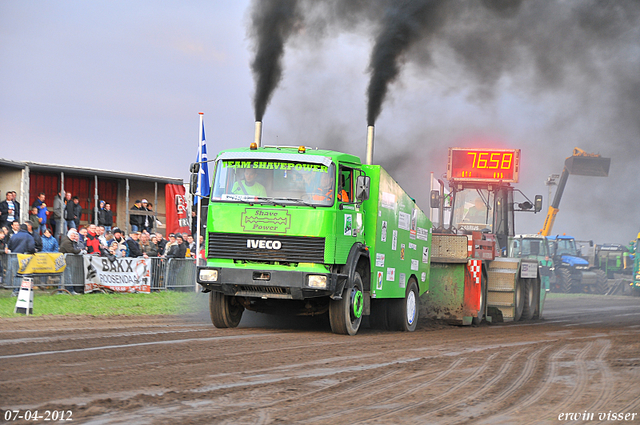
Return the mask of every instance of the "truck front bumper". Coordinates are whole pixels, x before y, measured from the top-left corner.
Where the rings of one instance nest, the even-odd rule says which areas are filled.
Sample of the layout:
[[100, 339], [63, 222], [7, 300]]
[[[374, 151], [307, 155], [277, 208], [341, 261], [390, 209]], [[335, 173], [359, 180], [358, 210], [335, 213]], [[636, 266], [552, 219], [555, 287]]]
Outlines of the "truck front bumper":
[[[344, 274], [330, 273], [318, 273], [301, 271], [268, 270], [207, 267], [197, 267], [197, 282], [203, 286], [206, 292], [212, 291], [221, 292], [226, 295], [262, 298], [287, 299], [293, 299], [300, 300], [309, 298], [329, 296], [335, 299], [339, 299], [348, 276]], [[216, 280], [212, 280], [215, 274], [217, 272]]]

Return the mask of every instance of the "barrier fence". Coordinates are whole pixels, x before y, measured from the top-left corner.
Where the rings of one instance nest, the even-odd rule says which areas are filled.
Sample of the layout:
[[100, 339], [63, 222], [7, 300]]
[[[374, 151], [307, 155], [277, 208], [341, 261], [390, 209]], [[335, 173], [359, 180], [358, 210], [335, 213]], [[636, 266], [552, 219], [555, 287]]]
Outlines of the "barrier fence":
[[[0, 286], [5, 289], [19, 289], [23, 277], [32, 277], [34, 286], [39, 287], [65, 288], [74, 290], [79, 293], [84, 291], [85, 281], [91, 270], [85, 270], [85, 257], [93, 257], [86, 255], [63, 254], [65, 259], [66, 267], [63, 273], [43, 273], [22, 275], [17, 273], [19, 268], [18, 254], [0, 254]], [[170, 290], [190, 292], [195, 291], [195, 285], [196, 269], [195, 260], [191, 258], [171, 258], [151, 257], [149, 264], [149, 283], [151, 291]], [[204, 265], [205, 260], [200, 259], [200, 264]]]

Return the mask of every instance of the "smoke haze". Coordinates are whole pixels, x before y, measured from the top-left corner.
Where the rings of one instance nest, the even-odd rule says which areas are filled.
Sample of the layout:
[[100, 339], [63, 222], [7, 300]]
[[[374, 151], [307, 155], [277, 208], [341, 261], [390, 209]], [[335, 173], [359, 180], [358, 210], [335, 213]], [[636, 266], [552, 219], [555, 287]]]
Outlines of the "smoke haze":
[[[445, 168], [448, 146], [482, 146], [520, 148], [524, 151], [520, 187], [532, 200], [534, 194], [548, 195], [544, 182], [550, 173], [559, 174], [574, 146], [612, 158], [609, 178], [570, 176], [553, 232], [572, 232], [576, 238], [594, 238], [598, 242], [628, 242], [640, 229], [640, 217], [632, 195], [639, 192], [638, 159], [640, 151], [640, 1], [584, 1], [576, 2], [536, 0], [521, 2], [498, 0], [472, 1], [307, 1], [297, 2], [300, 28], [289, 40], [293, 76], [278, 106], [272, 129], [266, 125], [265, 132], [275, 131], [299, 139], [311, 139], [313, 144], [363, 155], [366, 124], [377, 123], [375, 161], [385, 167], [424, 209], [428, 211], [429, 170], [439, 177]], [[542, 227], [544, 215], [520, 214], [516, 231], [535, 233]], [[343, 55], [369, 56], [368, 63], [345, 64], [322, 52], [337, 50]], [[339, 69], [337, 81], [330, 71]]]

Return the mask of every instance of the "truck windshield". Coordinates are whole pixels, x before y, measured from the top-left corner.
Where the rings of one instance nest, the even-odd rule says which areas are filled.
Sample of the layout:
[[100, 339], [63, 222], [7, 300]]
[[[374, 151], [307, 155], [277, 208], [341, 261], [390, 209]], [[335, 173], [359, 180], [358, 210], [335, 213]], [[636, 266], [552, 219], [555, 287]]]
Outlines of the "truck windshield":
[[249, 161], [241, 160], [217, 160], [216, 165], [216, 170], [212, 188], [211, 200], [227, 202], [243, 202], [277, 204], [289, 204], [319, 206], [333, 206], [335, 194], [336, 168], [334, 164], [327, 166], [321, 164], [271, 160], [253, 160]]
[[493, 205], [493, 194], [484, 189], [465, 189], [456, 193], [452, 221], [453, 226], [462, 231], [480, 231], [486, 229], [492, 230], [493, 212], [492, 203]]

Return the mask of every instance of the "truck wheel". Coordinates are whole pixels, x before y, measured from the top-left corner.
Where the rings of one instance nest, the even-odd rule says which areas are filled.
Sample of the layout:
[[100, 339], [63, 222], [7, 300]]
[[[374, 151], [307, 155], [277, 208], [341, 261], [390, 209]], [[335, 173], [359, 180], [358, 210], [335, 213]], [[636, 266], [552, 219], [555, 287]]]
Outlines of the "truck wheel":
[[530, 279], [524, 280], [523, 307], [522, 315], [520, 320], [527, 321], [531, 320], [533, 318], [536, 308], [535, 299], [536, 301], [535, 290], [535, 286], [534, 282]]
[[595, 293], [598, 294], [606, 294], [608, 287], [608, 281], [607, 276], [605, 272], [601, 270], [597, 270], [595, 271], [596, 275], [596, 282]]
[[478, 325], [482, 322], [486, 308], [487, 283], [488, 277], [487, 279], [487, 274], [484, 266], [482, 266], [481, 279], [481, 296], [480, 309], [477, 316], [473, 317], [472, 321], [474, 325]]
[[388, 312], [389, 316], [390, 326], [392, 330], [400, 331], [413, 332], [416, 328], [418, 320], [419, 310], [418, 302], [419, 298], [417, 283], [413, 277], [408, 280], [406, 292], [404, 298], [391, 300], [391, 307]]
[[516, 282], [514, 298], [515, 303], [514, 308], [514, 321], [519, 321], [522, 316], [523, 311], [524, 307], [524, 294], [526, 289], [525, 286], [525, 280], [519, 278]]
[[557, 271], [556, 277], [558, 281], [559, 287], [561, 293], [570, 293], [572, 289], [572, 281], [570, 271], [564, 268], [562, 268]]
[[211, 320], [213, 324], [216, 328], [232, 328], [237, 327], [242, 317], [244, 307], [237, 301], [236, 297], [228, 296], [222, 293], [211, 291], [209, 298], [209, 305]]
[[342, 299], [338, 300], [331, 300], [329, 307], [329, 312], [330, 324], [333, 332], [339, 334], [354, 335], [358, 332], [361, 322], [364, 302], [363, 291], [363, 285], [361, 277], [359, 273], [355, 271], [354, 279], [348, 282], [342, 294]]

